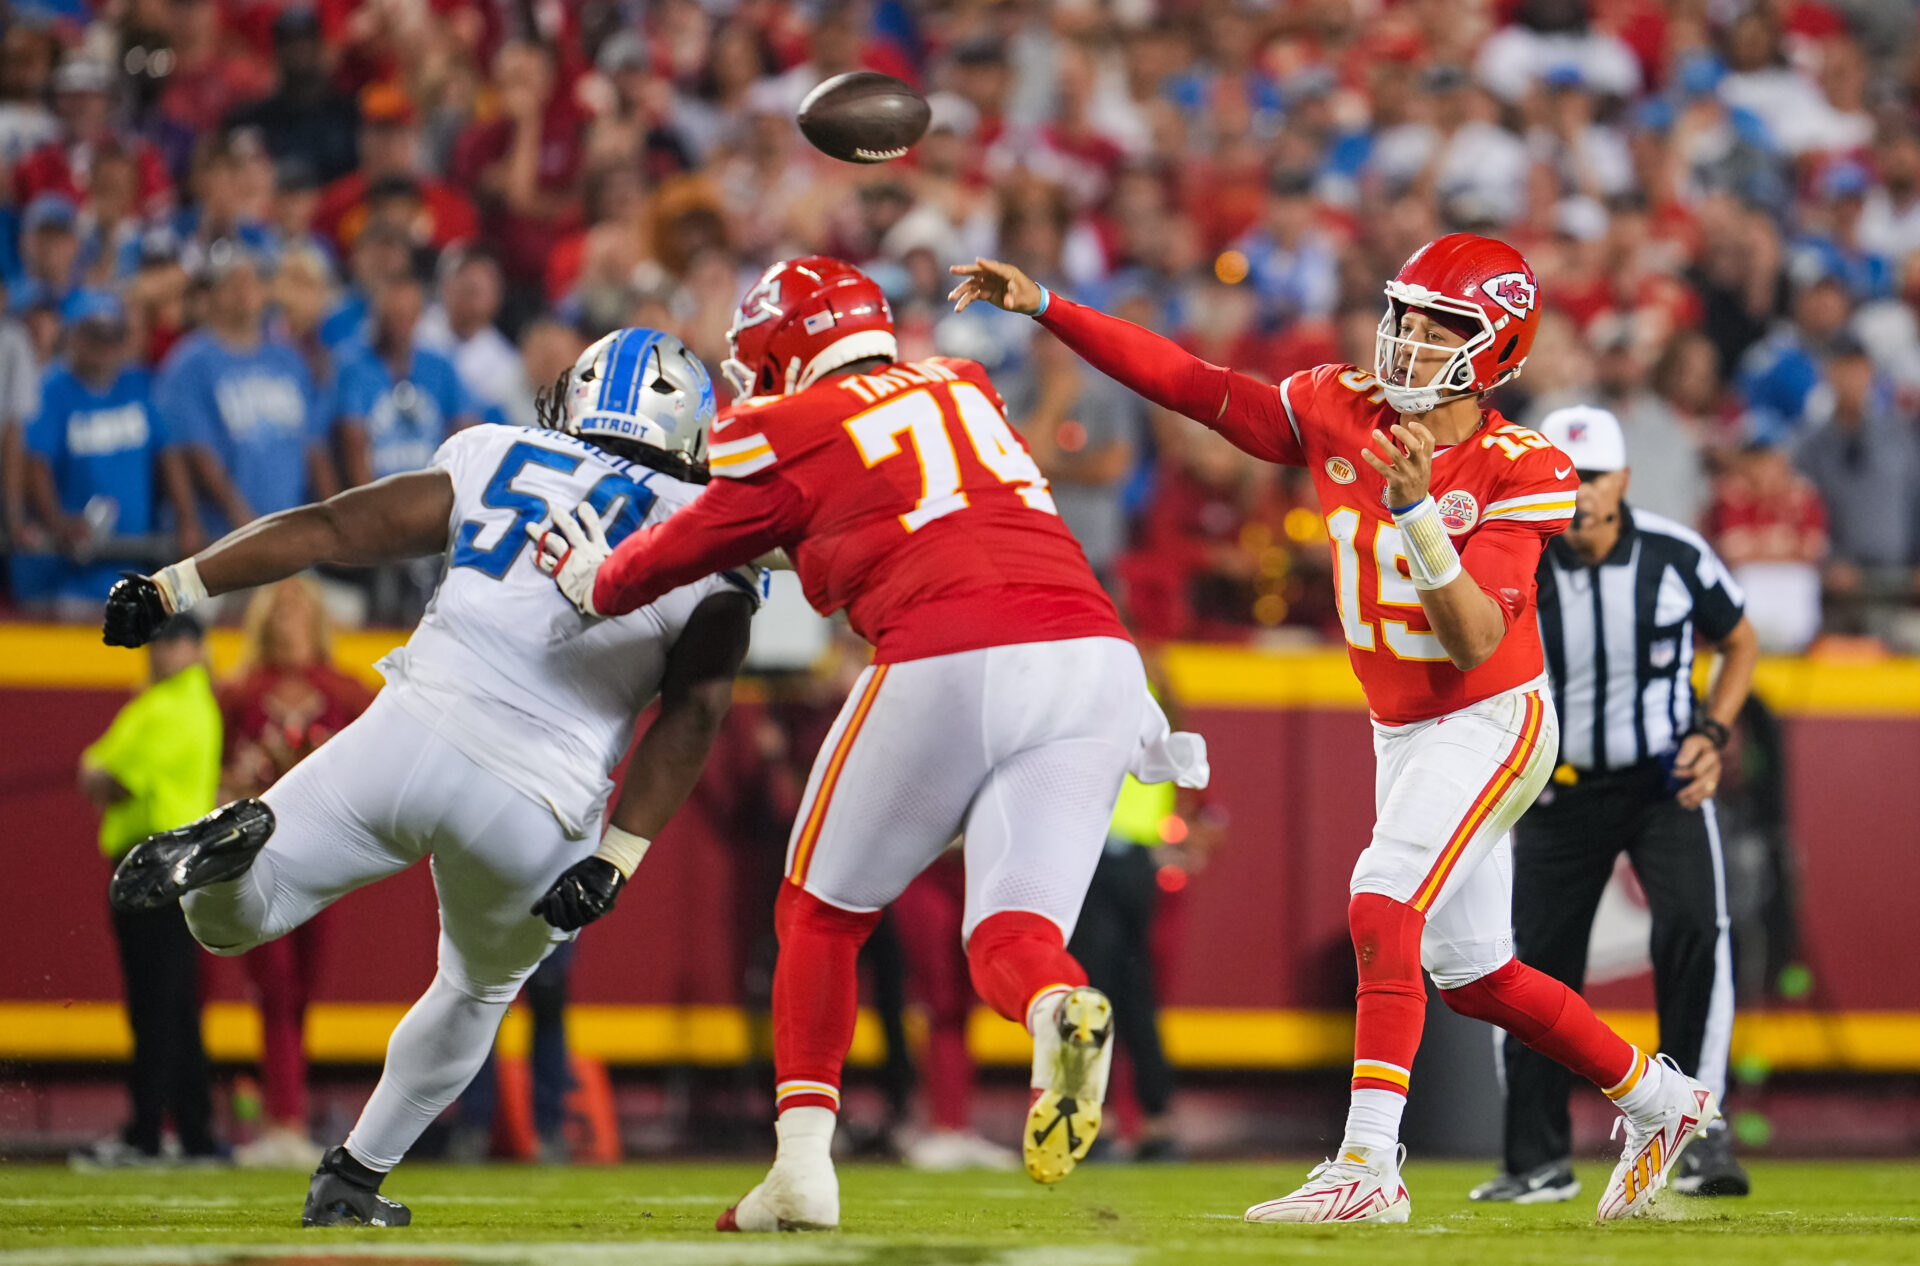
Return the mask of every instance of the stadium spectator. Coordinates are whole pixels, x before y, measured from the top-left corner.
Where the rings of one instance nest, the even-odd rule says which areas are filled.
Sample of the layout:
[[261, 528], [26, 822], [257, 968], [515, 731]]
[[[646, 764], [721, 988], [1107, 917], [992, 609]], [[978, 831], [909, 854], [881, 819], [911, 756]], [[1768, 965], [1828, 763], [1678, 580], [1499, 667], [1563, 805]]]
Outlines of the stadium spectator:
[[1704, 428], [1678, 411], [1648, 386], [1648, 369], [1635, 345], [1632, 325], [1614, 315], [1597, 322], [1589, 340], [1595, 352], [1592, 389], [1573, 389], [1535, 398], [1524, 417], [1533, 426], [1556, 409], [1582, 403], [1599, 405], [1617, 417], [1629, 451], [1635, 454], [1634, 504], [1693, 528], [1704, 516], [1710, 492]]
[[59, 123], [46, 101], [57, 53], [57, 44], [53, 33], [44, 25], [27, 22], [11, 22], [0, 36], [0, 161], [9, 169], [28, 154], [59, 136]]
[[1309, 172], [1280, 170], [1272, 178], [1259, 224], [1234, 244], [1245, 258], [1246, 279], [1261, 300], [1260, 320], [1270, 330], [1302, 320], [1324, 320], [1331, 317], [1339, 297], [1338, 268], [1335, 246], [1317, 224], [1318, 208], [1313, 196], [1314, 179]]
[[504, 294], [504, 280], [497, 260], [481, 249], [457, 250], [443, 257], [438, 272], [440, 297], [422, 318], [416, 336], [419, 346], [439, 353], [452, 360], [464, 389], [483, 421], [504, 422], [515, 394], [524, 390], [524, 373], [519, 352], [496, 325]]
[[147, 559], [112, 555], [110, 542], [119, 537], [143, 537], [155, 531], [159, 521], [156, 490], [163, 482], [176, 513], [188, 490], [179, 455], [168, 452], [167, 438], [153, 411], [148, 373], [126, 364], [127, 321], [119, 299], [103, 294], [90, 297], [70, 330], [67, 362], [48, 373], [41, 387], [39, 411], [26, 429], [27, 491], [38, 521], [48, 526], [54, 543], [68, 559], [49, 598], [72, 607], [76, 615], [89, 614], [124, 570], [139, 568]]
[[1705, 531], [1747, 596], [1746, 610], [1765, 652], [1795, 655], [1806, 650], [1820, 630], [1820, 568], [1828, 553], [1827, 513], [1814, 486], [1795, 470], [1783, 449], [1755, 442], [1741, 452], [1717, 484]]
[[[26, 496], [25, 427], [38, 412], [41, 371], [31, 336], [22, 322], [5, 311], [6, 287], [0, 282], [0, 503], [8, 545], [10, 588], [17, 598], [20, 592], [21, 551], [45, 549], [51, 541], [44, 528], [31, 515]], [[47, 582], [28, 578], [28, 587], [44, 589]], [[4, 45], [0, 45], [0, 56], [4, 56]]]
[[479, 420], [479, 412], [470, 399], [452, 362], [415, 338], [424, 305], [424, 284], [415, 273], [403, 272], [385, 278], [372, 294], [372, 330], [367, 343], [342, 349], [335, 398], [334, 430], [346, 486], [356, 486], [393, 474], [425, 468], [449, 433]]
[[1126, 545], [1128, 521], [1123, 500], [1126, 483], [1146, 436], [1146, 406], [1141, 400], [1099, 372], [1087, 368], [1050, 334], [1038, 333], [1029, 347], [1029, 362], [1019, 370], [997, 377], [1010, 420], [1020, 430], [1049, 484], [1060, 514], [1080, 543], [1096, 573], [1111, 587], [1113, 566]]
[[458, 188], [422, 173], [419, 124], [415, 105], [399, 87], [379, 83], [364, 92], [359, 106], [358, 167], [327, 184], [312, 217], [315, 229], [332, 240], [341, 251], [349, 250], [375, 213], [371, 203], [377, 190], [386, 198], [393, 198], [395, 189], [409, 188], [419, 204], [400, 226], [418, 243], [442, 249], [455, 242], [471, 240], [479, 232], [479, 218], [472, 201]]
[[58, 193], [78, 205], [90, 183], [93, 156], [109, 148], [119, 148], [134, 156], [138, 169], [140, 211], [152, 215], [165, 213], [172, 201], [171, 179], [158, 154], [145, 141], [122, 133], [113, 125], [112, 102], [113, 71], [106, 63], [75, 56], [63, 62], [52, 75], [55, 110], [61, 128], [58, 135], [27, 154], [11, 170], [15, 203], [26, 205], [41, 194]]
[[386, 277], [405, 272], [415, 267], [415, 245], [406, 231], [383, 221], [368, 223], [356, 237], [348, 256], [348, 283], [344, 291], [338, 295], [321, 328], [321, 340], [328, 348], [335, 349], [356, 340], [364, 342], [370, 335], [370, 295]]
[[1750, 438], [1770, 445], [1788, 441], [1804, 423], [1807, 402], [1820, 382], [1821, 360], [1845, 330], [1852, 314], [1852, 299], [1840, 278], [1816, 264], [1812, 273], [1801, 278], [1793, 300], [1791, 319], [1777, 321], [1764, 339], [1752, 345], [1740, 361], [1734, 384], [1748, 410], [1746, 428]]
[[77, 227], [78, 210], [73, 201], [62, 193], [41, 193], [25, 206], [20, 223], [19, 256], [20, 271], [8, 284], [22, 293], [15, 300], [21, 308], [33, 306], [36, 297], [42, 296], [67, 320], [72, 316], [67, 305], [77, 290], [80, 243]]
[[570, 369], [587, 345], [587, 340], [574, 328], [556, 320], [542, 319], [528, 324], [522, 332], [517, 352], [521, 371], [520, 385], [511, 393], [505, 406], [506, 420], [511, 424], [524, 426], [537, 424], [536, 410], [538, 393], [551, 388], [560, 375]]
[[157, 101], [157, 114], [189, 135], [211, 135], [219, 130], [224, 117], [236, 107], [265, 97], [273, 88], [273, 69], [238, 42], [223, 26], [221, 7], [216, 0], [172, 0], [167, 7], [166, 45], [172, 54], [171, 67]]
[[548, 249], [578, 216], [578, 199], [587, 117], [568, 92], [560, 91], [555, 53], [549, 48], [529, 41], [506, 44], [495, 57], [492, 89], [500, 117], [471, 125], [456, 146], [452, 175], [456, 183], [475, 192], [481, 202], [485, 232], [498, 251], [509, 284], [537, 293]]
[[[110, 861], [150, 834], [180, 826], [212, 811], [219, 778], [221, 722], [204, 659], [201, 627], [192, 615], [179, 615], [164, 624], [148, 646], [149, 684], [118, 712], [108, 730], [80, 755], [79, 788], [102, 813], [98, 844]], [[108, 1167], [153, 1164], [162, 1161], [162, 1129], [170, 1120], [183, 1156], [204, 1162], [221, 1155], [214, 1133], [209, 1067], [202, 1044], [198, 973], [200, 952], [176, 903], [152, 911], [111, 915], [122, 971], [134, 1050], [127, 1071], [133, 1118], [120, 1134], [99, 1141], [74, 1158], [78, 1165]]]
[[1877, 149], [1875, 163], [1877, 181], [1865, 194], [1857, 229], [1857, 240], [1861, 248], [1891, 261], [1907, 260], [1920, 250], [1920, 133], [1909, 127], [1890, 127]]
[[233, 526], [331, 494], [335, 484], [311, 377], [297, 352], [266, 337], [265, 289], [255, 257], [238, 243], [222, 242], [210, 247], [203, 277], [205, 326], [188, 335], [169, 353], [154, 385], [154, 404], [169, 443], [181, 447], [195, 493], [193, 505], [179, 507], [177, 552], [186, 556]]
[[[217, 689], [224, 734], [220, 800], [257, 796], [366, 709], [373, 691], [333, 665], [329, 622], [315, 584], [301, 577], [259, 589], [248, 604], [245, 621], [246, 657], [236, 675]], [[286, 935], [249, 951], [240, 959], [254, 988], [262, 1035], [261, 1074], [265, 1119], [260, 1135], [234, 1149], [234, 1161], [242, 1167], [311, 1169], [323, 1152], [311, 1137], [305, 1044], [305, 1018], [327, 939], [328, 915], [323, 913]]]
[[354, 99], [336, 90], [329, 79], [319, 19], [313, 9], [295, 5], [281, 10], [273, 22], [273, 45], [278, 83], [270, 95], [227, 114], [226, 128], [257, 128], [275, 161], [298, 157], [311, 163], [322, 183], [344, 176], [356, 166], [357, 107]]
[[334, 414], [335, 354], [321, 338], [325, 317], [333, 310], [335, 301], [333, 273], [327, 257], [317, 248], [310, 245], [290, 247], [280, 255], [269, 289], [271, 298], [269, 338], [294, 349], [305, 363], [314, 388], [317, 418], [328, 421]]
[[1889, 381], [1876, 373], [1863, 345], [1847, 336], [1837, 342], [1827, 362], [1825, 381], [1809, 403], [1809, 425], [1795, 452], [1796, 465], [1805, 474], [1827, 508], [1830, 549], [1822, 574], [1830, 604], [1842, 606], [1850, 632], [1864, 632], [1857, 603], [1872, 594], [1910, 596], [1920, 551], [1920, 445], [1916, 441], [1912, 419], [1900, 412]]

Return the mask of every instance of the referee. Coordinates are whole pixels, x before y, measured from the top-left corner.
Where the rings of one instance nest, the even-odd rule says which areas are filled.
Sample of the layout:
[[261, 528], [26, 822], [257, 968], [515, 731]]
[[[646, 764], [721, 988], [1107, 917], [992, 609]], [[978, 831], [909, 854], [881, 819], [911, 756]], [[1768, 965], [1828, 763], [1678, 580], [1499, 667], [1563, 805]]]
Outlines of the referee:
[[[1515, 829], [1513, 886], [1515, 947], [1519, 960], [1580, 990], [1597, 906], [1622, 851], [1631, 861], [1652, 910], [1651, 942], [1661, 1050], [1723, 1097], [1734, 1002], [1724, 865], [1712, 800], [1730, 727], [1747, 696], [1759, 648], [1738, 587], [1708, 543], [1685, 526], [1624, 504], [1629, 475], [1620, 424], [1604, 409], [1581, 406], [1554, 411], [1539, 428], [1575, 463], [1581, 478], [1572, 525], [1544, 550], [1537, 576], [1542, 640], [1560, 725], [1560, 764], [1553, 781]], [[1570, 1164], [1569, 1073], [1517, 1041], [1501, 1043], [1507, 1098], [1503, 1174], [1471, 1191], [1473, 1200], [1531, 1202], [1570, 1200], [1580, 1189]], [[1744, 1196], [1749, 1188], [1722, 1123], [1685, 1152], [1672, 1183], [1676, 1192]], [[1704, 707], [1695, 701], [1691, 681], [1696, 638], [1721, 652], [1722, 664]]]

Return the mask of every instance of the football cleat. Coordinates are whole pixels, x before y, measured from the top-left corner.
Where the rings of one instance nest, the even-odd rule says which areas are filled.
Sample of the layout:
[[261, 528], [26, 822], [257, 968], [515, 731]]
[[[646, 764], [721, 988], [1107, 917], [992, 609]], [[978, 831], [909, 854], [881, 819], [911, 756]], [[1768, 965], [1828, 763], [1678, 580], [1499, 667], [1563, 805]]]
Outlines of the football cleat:
[[1750, 1193], [1751, 1185], [1749, 1176], [1732, 1153], [1730, 1132], [1722, 1123], [1709, 1128], [1705, 1136], [1685, 1151], [1670, 1181], [1671, 1189], [1680, 1194], [1705, 1197], [1744, 1197]]
[[1034, 1180], [1047, 1185], [1061, 1180], [1086, 1156], [1098, 1135], [1112, 1056], [1113, 1009], [1103, 992], [1083, 985], [1061, 994], [1052, 1015], [1034, 1024], [1033, 1096], [1022, 1137], [1025, 1168]]
[[1521, 1174], [1504, 1173], [1471, 1189], [1468, 1199], [1479, 1202], [1501, 1202], [1523, 1204], [1564, 1202], [1580, 1194], [1581, 1185], [1567, 1160], [1547, 1163]]
[[785, 1232], [833, 1230], [839, 1226], [839, 1201], [837, 1175], [830, 1162], [819, 1164], [784, 1164], [776, 1162], [765, 1180], [719, 1217], [715, 1229], [724, 1232]]
[[110, 886], [110, 902], [117, 911], [132, 912], [156, 909], [179, 899], [182, 894], [244, 874], [275, 829], [274, 811], [260, 799], [245, 799], [228, 804], [192, 823], [151, 836], [129, 850], [116, 867]]
[[342, 1147], [336, 1147], [325, 1155], [312, 1177], [302, 1216], [302, 1226], [314, 1227], [356, 1226], [401, 1227], [410, 1225], [411, 1213], [406, 1206], [379, 1193], [377, 1179], [373, 1186], [350, 1170], [365, 1168], [357, 1165]]
[[1250, 1207], [1244, 1215], [1246, 1221], [1263, 1223], [1406, 1222], [1410, 1214], [1410, 1198], [1398, 1172], [1406, 1154], [1403, 1145], [1384, 1155], [1375, 1155], [1378, 1149], [1344, 1146], [1339, 1156], [1314, 1167], [1303, 1185], [1286, 1196]]
[[1597, 1209], [1597, 1220], [1604, 1222], [1637, 1216], [1648, 1209], [1690, 1144], [1706, 1135], [1708, 1125], [1720, 1116], [1716, 1095], [1706, 1085], [1684, 1074], [1664, 1055], [1658, 1058], [1664, 1067], [1660, 1101], [1641, 1121], [1625, 1116], [1616, 1119], [1613, 1134], [1617, 1137], [1624, 1122], [1627, 1140]]

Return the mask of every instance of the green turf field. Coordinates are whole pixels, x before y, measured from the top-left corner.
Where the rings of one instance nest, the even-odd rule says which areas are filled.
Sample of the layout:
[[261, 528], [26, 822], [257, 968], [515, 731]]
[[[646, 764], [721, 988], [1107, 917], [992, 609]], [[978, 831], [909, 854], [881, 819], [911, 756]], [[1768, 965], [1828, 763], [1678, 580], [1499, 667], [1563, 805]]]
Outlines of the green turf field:
[[869, 1263], [873, 1266], [1127, 1266], [1131, 1263], [1257, 1260], [1283, 1255], [1312, 1261], [1490, 1266], [1496, 1263], [1822, 1263], [1920, 1263], [1920, 1163], [1759, 1163], [1753, 1166], [1757, 1195], [1741, 1202], [1662, 1197], [1663, 1216], [1600, 1229], [1591, 1223], [1603, 1166], [1582, 1168], [1588, 1194], [1567, 1205], [1492, 1209], [1468, 1205], [1464, 1192], [1487, 1171], [1480, 1165], [1415, 1164], [1406, 1175], [1415, 1200], [1413, 1222], [1401, 1227], [1297, 1228], [1246, 1225], [1238, 1218], [1245, 1205], [1289, 1190], [1305, 1172], [1302, 1164], [1086, 1167], [1055, 1189], [1040, 1189], [1018, 1174], [922, 1175], [896, 1168], [856, 1165], [842, 1168], [843, 1232], [807, 1236], [723, 1237], [711, 1232], [714, 1216], [761, 1174], [757, 1166], [676, 1164], [600, 1169], [404, 1167], [388, 1184], [389, 1193], [413, 1206], [415, 1225], [400, 1231], [304, 1231], [297, 1225], [304, 1175], [189, 1171], [78, 1175], [57, 1167], [0, 1166], [0, 1266], [161, 1266], [168, 1263], [345, 1266], [362, 1257], [409, 1266], [450, 1266], [470, 1262], [535, 1266], [730, 1266], [734, 1263]]

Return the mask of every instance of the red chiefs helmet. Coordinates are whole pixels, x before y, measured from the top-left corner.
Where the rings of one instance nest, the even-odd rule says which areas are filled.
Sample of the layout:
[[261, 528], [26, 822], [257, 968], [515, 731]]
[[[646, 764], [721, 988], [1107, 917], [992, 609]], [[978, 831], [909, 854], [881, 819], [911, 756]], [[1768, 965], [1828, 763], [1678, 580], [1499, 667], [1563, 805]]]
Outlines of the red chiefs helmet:
[[[1501, 241], [1463, 233], [1443, 237], [1416, 251], [1384, 288], [1389, 304], [1377, 331], [1375, 371], [1393, 408], [1404, 414], [1425, 413], [1448, 400], [1484, 392], [1519, 375], [1538, 330], [1538, 288], [1533, 272], [1518, 251]], [[1430, 346], [1401, 334], [1401, 320], [1410, 308], [1426, 312], [1466, 340], [1424, 385], [1394, 380], [1402, 350]]]
[[721, 369], [738, 396], [785, 394], [806, 388], [823, 374], [857, 360], [873, 357], [897, 358], [897, 347], [890, 309], [879, 285], [852, 265], [826, 256], [810, 256], [780, 262], [765, 272], [743, 299], [728, 335], [731, 354]]

